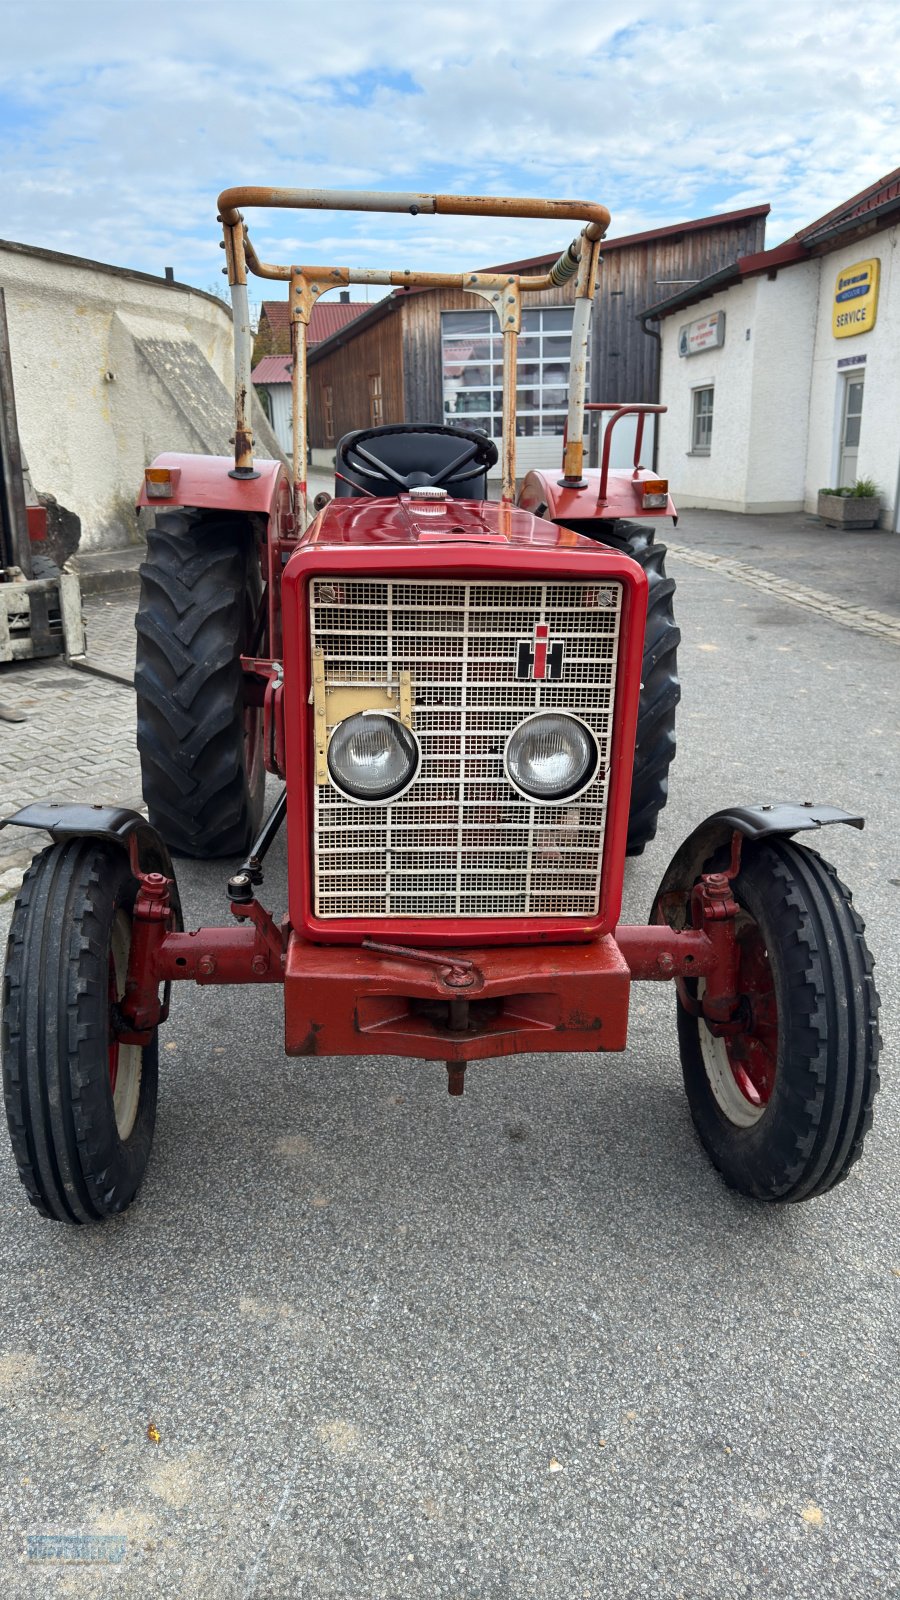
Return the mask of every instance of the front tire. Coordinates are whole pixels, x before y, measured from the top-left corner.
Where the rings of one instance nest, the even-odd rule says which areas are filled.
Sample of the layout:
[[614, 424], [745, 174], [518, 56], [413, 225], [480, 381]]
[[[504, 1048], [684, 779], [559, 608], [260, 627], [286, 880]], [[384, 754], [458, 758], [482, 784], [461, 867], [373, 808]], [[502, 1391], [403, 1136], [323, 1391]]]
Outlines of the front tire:
[[261, 575], [252, 531], [241, 518], [180, 511], [161, 514], [148, 536], [146, 561], [140, 566], [141, 590], [136, 620], [137, 743], [141, 762], [143, 793], [150, 821], [175, 853], [200, 858], [241, 855], [259, 830], [264, 800], [263, 721], [261, 709], [244, 705], [241, 655], [256, 652], [255, 628], [261, 593]]
[[820, 1195], [842, 1181], [861, 1154], [878, 1086], [878, 998], [873, 979], [873, 962], [864, 937], [864, 926], [834, 868], [812, 851], [785, 838], [744, 847], [743, 864], [731, 887], [740, 909], [736, 930], [740, 953], [741, 1029], [729, 1038], [717, 1036], [679, 1001], [678, 1032], [685, 1086], [695, 1127], [709, 1156], [730, 1187], [755, 1199], [796, 1202]]
[[114, 1023], [127, 972], [136, 884], [122, 850], [90, 840], [71, 840], [49, 847], [32, 862], [16, 901], [9, 936], [2, 999], [3, 1086], [9, 1132], [20, 1177], [32, 1204], [46, 1217], [73, 1224], [94, 1223], [124, 1210], [133, 1201], [147, 1166], [155, 1123], [158, 1074], [157, 1037], [143, 1047], [117, 1041]]

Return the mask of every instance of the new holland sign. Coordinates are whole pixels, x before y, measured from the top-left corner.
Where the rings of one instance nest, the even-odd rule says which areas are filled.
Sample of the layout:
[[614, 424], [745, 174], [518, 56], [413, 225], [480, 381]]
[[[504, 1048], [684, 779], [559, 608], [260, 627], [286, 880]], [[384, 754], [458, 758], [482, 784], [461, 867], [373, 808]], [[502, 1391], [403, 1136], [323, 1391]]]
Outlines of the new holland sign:
[[869, 331], [875, 325], [877, 310], [880, 262], [877, 257], [844, 268], [838, 273], [835, 286], [832, 321], [833, 334], [838, 339]]
[[724, 344], [725, 330], [725, 311], [719, 311], [682, 326], [679, 331], [678, 349], [680, 357], [690, 356], [712, 348], [720, 347]]

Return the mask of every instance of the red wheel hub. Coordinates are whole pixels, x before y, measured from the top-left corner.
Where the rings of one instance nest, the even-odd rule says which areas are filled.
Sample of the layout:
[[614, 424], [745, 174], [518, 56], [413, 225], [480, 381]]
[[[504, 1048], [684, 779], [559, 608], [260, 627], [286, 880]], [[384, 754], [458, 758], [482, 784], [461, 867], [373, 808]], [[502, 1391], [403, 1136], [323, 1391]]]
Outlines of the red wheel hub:
[[741, 1092], [753, 1106], [762, 1107], [768, 1103], [774, 1088], [777, 1065], [778, 1030], [777, 1005], [772, 971], [762, 933], [756, 923], [749, 921], [737, 927], [736, 936], [739, 957], [738, 976], [738, 992], [742, 998], [743, 1019], [738, 1030], [724, 1035], [730, 1069]]

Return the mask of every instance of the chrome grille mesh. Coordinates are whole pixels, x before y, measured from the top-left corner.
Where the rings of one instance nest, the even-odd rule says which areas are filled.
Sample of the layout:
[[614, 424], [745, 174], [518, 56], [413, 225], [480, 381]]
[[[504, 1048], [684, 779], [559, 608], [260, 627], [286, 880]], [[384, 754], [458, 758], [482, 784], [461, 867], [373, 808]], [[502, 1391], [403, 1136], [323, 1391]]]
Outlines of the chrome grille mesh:
[[[391, 685], [407, 670], [412, 677], [413, 725], [422, 749], [420, 776], [404, 796], [384, 807], [357, 806], [327, 784], [314, 786], [314, 906], [318, 917], [436, 917], [591, 916], [598, 906], [622, 587], [615, 582], [483, 582], [317, 578], [310, 585], [311, 644], [323, 652], [327, 687]], [[513, 790], [502, 769], [506, 738], [524, 718], [539, 709], [571, 711], [592, 729], [600, 750], [599, 776], [583, 795], [558, 807], [536, 806]], [[560, 681], [516, 679], [518, 642], [533, 639], [536, 622], [549, 623], [549, 638], [564, 643], [564, 672]]]

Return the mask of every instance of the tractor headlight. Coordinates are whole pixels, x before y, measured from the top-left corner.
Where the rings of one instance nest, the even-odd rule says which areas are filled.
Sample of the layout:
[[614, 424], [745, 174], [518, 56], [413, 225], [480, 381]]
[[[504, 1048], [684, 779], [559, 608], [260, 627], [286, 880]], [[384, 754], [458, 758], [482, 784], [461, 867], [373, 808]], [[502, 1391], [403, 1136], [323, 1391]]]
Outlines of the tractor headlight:
[[413, 734], [400, 722], [388, 715], [372, 712], [350, 716], [335, 728], [328, 747], [327, 762], [332, 781], [343, 794], [358, 801], [373, 803], [385, 802], [400, 795], [413, 781], [418, 770], [420, 757], [419, 746]]
[[579, 794], [594, 777], [598, 764], [598, 749], [593, 734], [578, 718], [565, 713], [548, 712], [533, 714], [517, 727], [507, 742], [504, 760], [507, 775], [515, 787], [527, 797], [545, 803], [559, 802]]

